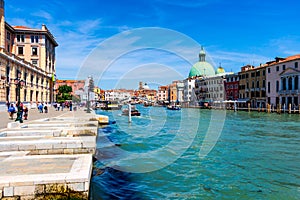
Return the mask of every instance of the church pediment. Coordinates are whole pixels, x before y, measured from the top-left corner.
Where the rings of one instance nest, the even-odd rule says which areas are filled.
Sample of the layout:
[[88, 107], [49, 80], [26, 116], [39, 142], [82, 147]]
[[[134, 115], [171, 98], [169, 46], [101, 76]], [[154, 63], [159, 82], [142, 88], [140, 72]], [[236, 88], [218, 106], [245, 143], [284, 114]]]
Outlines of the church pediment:
[[300, 73], [300, 71], [293, 68], [287, 68], [287, 69], [280, 73], [280, 76], [295, 75], [299, 75]]

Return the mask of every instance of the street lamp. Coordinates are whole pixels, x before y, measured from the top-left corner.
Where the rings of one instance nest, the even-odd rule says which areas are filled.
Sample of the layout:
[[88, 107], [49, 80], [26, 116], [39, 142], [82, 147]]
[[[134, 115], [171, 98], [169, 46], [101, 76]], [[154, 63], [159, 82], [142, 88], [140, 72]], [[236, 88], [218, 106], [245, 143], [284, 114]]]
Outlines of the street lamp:
[[18, 72], [17, 77], [14, 81], [15, 84], [17, 88], [17, 95], [18, 99], [17, 106], [18, 110], [17, 113], [17, 117], [15, 121], [20, 121], [18, 122], [23, 123], [22, 116], [23, 108], [21, 108], [20, 92], [20, 89], [24, 86], [24, 82], [25, 81], [21, 80], [21, 72]]
[[91, 113], [90, 104], [90, 91], [91, 93], [94, 89], [94, 82], [92, 76], [87, 77], [89, 78], [88, 86], [88, 90], [87, 103], [87, 113]]

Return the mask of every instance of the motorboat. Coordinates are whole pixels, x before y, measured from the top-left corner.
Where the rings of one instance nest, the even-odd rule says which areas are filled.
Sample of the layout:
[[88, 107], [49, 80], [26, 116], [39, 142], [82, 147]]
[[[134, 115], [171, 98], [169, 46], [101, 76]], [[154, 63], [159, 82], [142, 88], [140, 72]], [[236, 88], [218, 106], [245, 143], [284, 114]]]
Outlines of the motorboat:
[[168, 105], [167, 108], [169, 110], [181, 110], [181, 107], [178, 105]]
[[[131, 116], [139, 116], [142, 114], [134, 107], [132, 107], [131, 110]], [[129, 111], [128, 108], [122, 110], [122, 115], [128, 116], [129, 115]]]

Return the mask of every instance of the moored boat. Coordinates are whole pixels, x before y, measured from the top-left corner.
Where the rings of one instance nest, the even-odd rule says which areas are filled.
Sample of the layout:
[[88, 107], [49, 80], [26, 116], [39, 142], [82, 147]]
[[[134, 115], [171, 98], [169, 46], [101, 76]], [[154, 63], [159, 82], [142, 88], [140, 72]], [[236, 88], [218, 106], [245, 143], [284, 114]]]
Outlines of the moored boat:
[[179, 110], [182, 108], [178, 105], [169, 105], [168, 104], [167, 109], [172, 110]]

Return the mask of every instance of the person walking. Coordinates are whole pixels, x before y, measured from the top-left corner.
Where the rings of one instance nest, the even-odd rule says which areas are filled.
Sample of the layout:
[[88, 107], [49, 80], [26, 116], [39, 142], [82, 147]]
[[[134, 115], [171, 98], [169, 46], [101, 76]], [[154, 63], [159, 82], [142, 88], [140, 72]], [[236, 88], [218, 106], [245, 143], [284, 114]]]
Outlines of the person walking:
[[13, 104], [10, 104], [10, 108], [9, 106], [8, 111], [10, 119], [13, 119], [14, 115], [15, 112], [16, 114], [16, 110]]
[[70, 101], [69, 104], [70, 111], [72, 111], [72, 101]]
[[46, 104], [44, 107], [44, 112], [47, 113], [48, 113], [48, 108]]
[[23, 107], [24, 115], [24, 120], [27, 120], [28, 118], [28, 107], [24, 105]]

